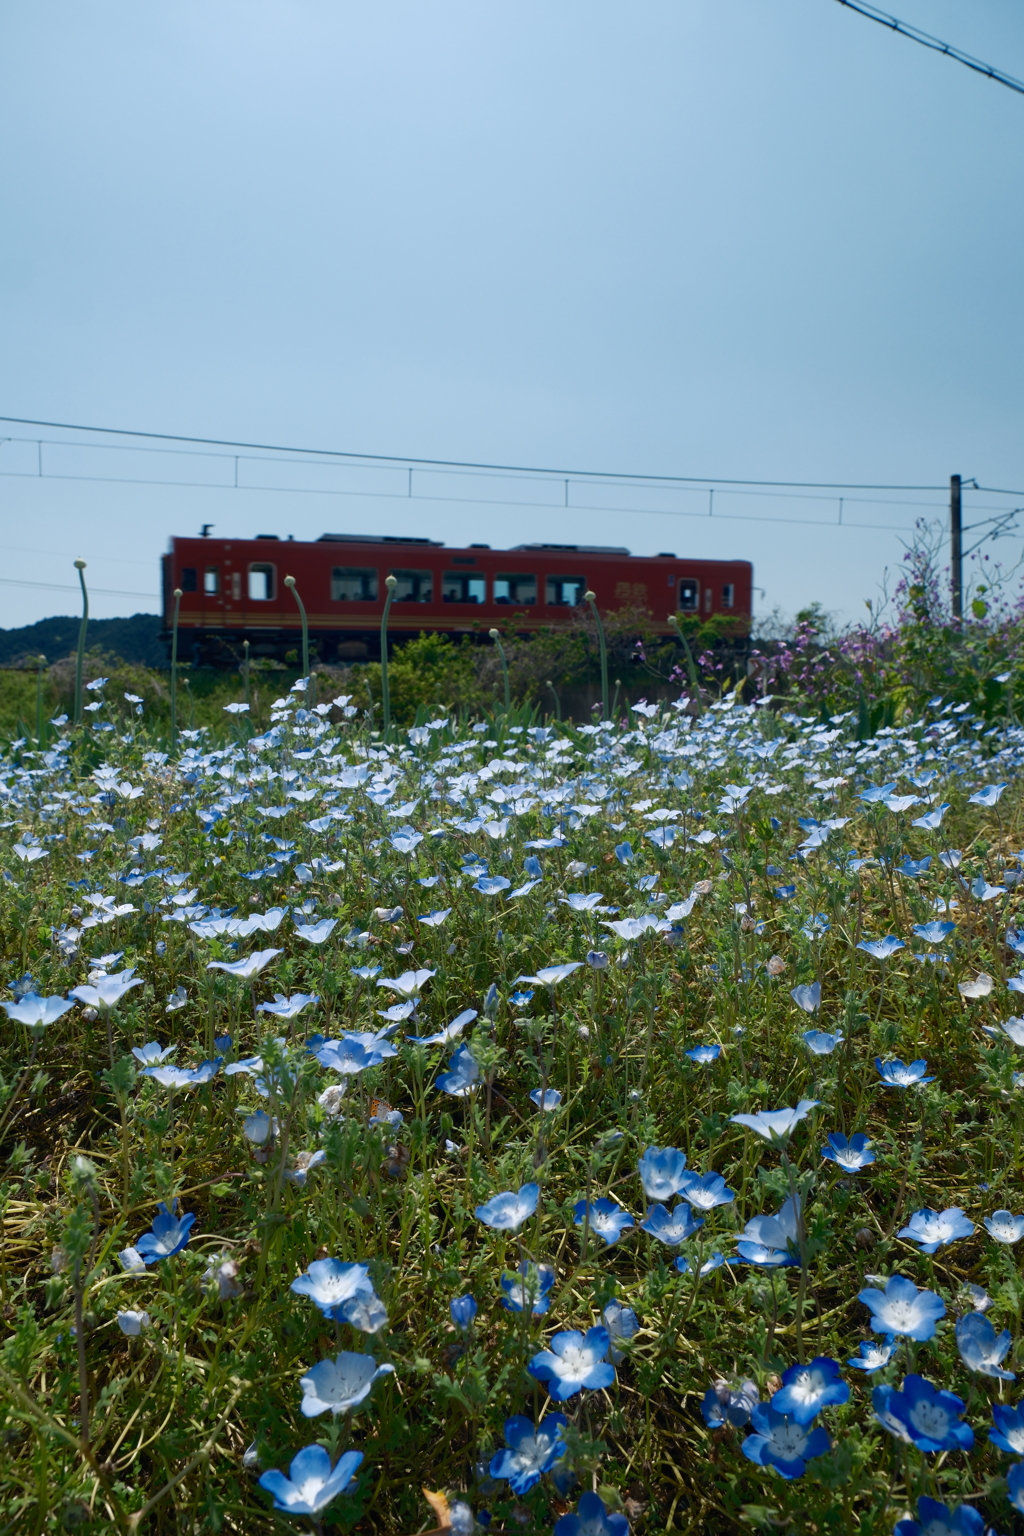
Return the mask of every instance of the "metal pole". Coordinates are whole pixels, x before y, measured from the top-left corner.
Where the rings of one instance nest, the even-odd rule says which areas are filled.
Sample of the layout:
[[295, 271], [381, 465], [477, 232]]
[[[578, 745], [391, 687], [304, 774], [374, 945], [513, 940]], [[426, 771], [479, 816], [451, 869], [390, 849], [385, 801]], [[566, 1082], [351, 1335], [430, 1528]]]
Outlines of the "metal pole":
[[960, 619], [962, 615], [962, 484], [960, 474], [955, 474], [950, 477], [950, 523], [951, 545], [951, 589], [952, 611], [954, 619]]
[[398, 579], [390, 572], [385, 581], [387, 592], [381, 623], [380, 641], [381, 659], [382, 709], [384, 737], [386, 739], [390, 731], [391, 719], [388, 668], [388, 647], [387, 628], [390, 609]]
[[596, 604], [596, 594], [589, 590], [584, 593], [584, 598], [589, 604], [597, 625], [600, 656], [602, 687], [602, 718], [609, 719], [609, 703], [607, 649], [604, 628]]
[[76, 660], [75, 699], [74, 706], [74, 726], [80, 725], [82, 718], [82, 691], [84, 654], [89, 612], [88, 597], [84, 574], [87, 562], [79, 557], [73, 562], [79, 574], [83, 603], [83, 613], [80, 627]]
[[177, 723], [176, 715], [177, 687], [177, 667], [178, 629], [180, 602], [182, 595], [182, 589], [175, 588], [173, 594], [175, 602], [172, 623], [171, 668], [170, 709], [171, 719], [171, 736], [172, 750], [176, 743]]

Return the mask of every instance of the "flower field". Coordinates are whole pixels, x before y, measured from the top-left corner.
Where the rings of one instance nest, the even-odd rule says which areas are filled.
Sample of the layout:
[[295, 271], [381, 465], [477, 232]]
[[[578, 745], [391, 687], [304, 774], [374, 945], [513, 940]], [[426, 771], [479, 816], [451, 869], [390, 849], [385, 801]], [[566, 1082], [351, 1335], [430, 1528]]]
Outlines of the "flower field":
[[88, 726], [41, 745], [15, 740], [0, 759], [1, 1006], [0, 1531], [257, 1532], [331, 1530], [626, 1536], [626, 1532], [1007, 1532], [1024, 1527], [1024, 1434], [1021, 1132], [1024, 1113], [1024, 933], [1021, 789], [1024, 731], [934, 699], [919, 718], [857, 742], [849, 715], [813, 719], [727, 698], [706, 709], [639, 704], [626, 722], [536, 727], [499, 715], [465, 728], [445, 715], [382, 738], [347, 697], [317, 704], [301, 679], [254, 735], [243, 705], [230, 706], [222, 733], [195, 729], [163, 742], [98, 679]]

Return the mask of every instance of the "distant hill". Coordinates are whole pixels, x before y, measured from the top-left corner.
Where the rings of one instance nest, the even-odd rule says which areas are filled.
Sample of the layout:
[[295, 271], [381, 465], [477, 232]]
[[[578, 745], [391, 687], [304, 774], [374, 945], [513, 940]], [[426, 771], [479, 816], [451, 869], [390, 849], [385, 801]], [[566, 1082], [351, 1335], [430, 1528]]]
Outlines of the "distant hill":
[[[89, 620], [86, 648], [121, 657], [125, 662], [159, 668], [168, 667], [167, 649], [157, 640], [163, 623], [159, 615], [137, 614], [131, 617]], [[27, 657], [46, 656], [50, 664], [76, 651], [81, 619], [74, 617], [51, 617], [20, 628], [0, 629], [0, 667], [16, 666]]]

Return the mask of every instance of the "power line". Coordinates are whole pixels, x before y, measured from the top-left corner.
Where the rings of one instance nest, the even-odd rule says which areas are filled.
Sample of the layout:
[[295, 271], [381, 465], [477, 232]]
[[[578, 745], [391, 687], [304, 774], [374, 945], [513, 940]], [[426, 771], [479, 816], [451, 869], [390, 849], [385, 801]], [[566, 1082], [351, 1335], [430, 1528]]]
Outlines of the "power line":
[[342, 450], [311, 448], [220, 439], [65, 423], [0, 415], [0, 422], [68, 431], [77, 431], [118, 436], [274, 453], [292, 453], [365, 462], [553, 476], [601, 480], [650, 482], [672, 484], [757, 486], [798, 489], [942, 492], [947, 488], [942, 485], [870, 484], [660, 475], [515, 465], [364, 453]]
[[[80, 587], [76, 585], [34, 581], [22, 579], [0, 577], [0, 584], [51, 590], [80, 592]], [[100, 588], [89, 585], [89, 595], [142, 597], [154, 601], [158, 600], [157, 595], [152, 592], [142, 592]]]
[[838, 0], [839, 4], [929, 49], [943, 54], [964, 65], [968, 68], [993, 80], [1020, 94], [1024, 94], [1024, 83], [1004, 72], [979, 60], [957, 48], [860, 0]]

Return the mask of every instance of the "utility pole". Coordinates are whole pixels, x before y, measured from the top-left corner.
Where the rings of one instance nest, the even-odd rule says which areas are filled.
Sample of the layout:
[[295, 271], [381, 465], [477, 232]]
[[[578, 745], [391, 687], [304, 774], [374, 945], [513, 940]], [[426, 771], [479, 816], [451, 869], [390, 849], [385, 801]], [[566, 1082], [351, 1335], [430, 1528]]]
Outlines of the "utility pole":
[[962, 615], [962, 484], [960, 474], [955, 474], [950, 477], [950, 525], [951, 547], [951, 587], [952, 611], [954, 619], [960, 619]]

